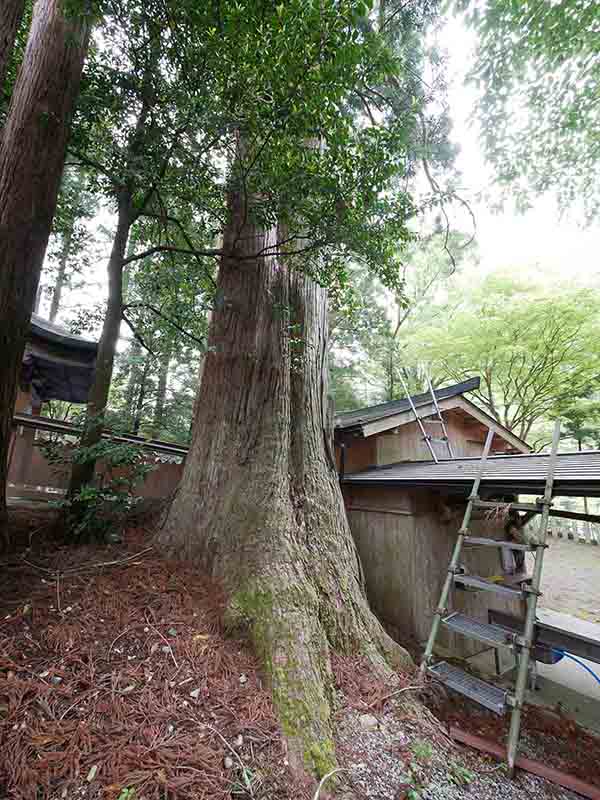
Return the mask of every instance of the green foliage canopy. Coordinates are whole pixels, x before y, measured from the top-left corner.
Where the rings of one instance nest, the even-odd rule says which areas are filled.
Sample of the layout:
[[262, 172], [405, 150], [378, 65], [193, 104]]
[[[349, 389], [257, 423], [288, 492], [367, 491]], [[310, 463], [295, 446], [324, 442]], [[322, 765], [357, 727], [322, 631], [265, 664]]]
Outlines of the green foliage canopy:
[[527, 439], [536, 421], [562, 413], [575, 399], [588, 396], [591, 387], [600, 388], [600, 355], [597, 344], [600, 331], [599, 298], [596, 292], [564, 288], [551, 294], [502, 276], [489, 276], [448, 321], [442, 319], [436, 326], [420, 330], [413, 344], [415, 357], [431, 364], [438, 383], [442, 379], [460, 380], [478, 374], [482, 381], [478, 396], [489, 408], [496, 419], [521, 438]]

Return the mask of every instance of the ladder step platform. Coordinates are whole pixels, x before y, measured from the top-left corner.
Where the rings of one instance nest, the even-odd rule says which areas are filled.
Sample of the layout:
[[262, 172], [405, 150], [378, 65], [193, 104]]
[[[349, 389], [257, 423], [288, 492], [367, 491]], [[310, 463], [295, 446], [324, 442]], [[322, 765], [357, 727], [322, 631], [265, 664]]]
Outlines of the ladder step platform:
[[523, 597], [527, 594], [523, 590], [492, 581], [487, 580], [479, 576], [467, 574], [456, 574], [453, 582], [466, 586], [481, 590], [493, 592], [514, 598]]
[[508, 631], [504, 628], [498, 625], [485, 623], [458, 612], [456, 612], [442, 619], [442, 623], [451, 631], [496, 647], [503, 646], [508, 647], [512, 646], [515, 636], [515, 632]]
[[428, 668], [429, 673], [443, 683], [449, 688], [454, 690], [485, 707], [497, 714], [501, 715], [506, 712], [508, 692], [471, 675], [460, 669], [446, 662], [440, 662]]
[[504, 540], [500, 540], [478, 537], [464, 536], [464, 545], [475, 545], [496, 547], [501, 548], [505, 547], [514, 550], [533, 552], [537, 549], [535, 545], [525, 544]]

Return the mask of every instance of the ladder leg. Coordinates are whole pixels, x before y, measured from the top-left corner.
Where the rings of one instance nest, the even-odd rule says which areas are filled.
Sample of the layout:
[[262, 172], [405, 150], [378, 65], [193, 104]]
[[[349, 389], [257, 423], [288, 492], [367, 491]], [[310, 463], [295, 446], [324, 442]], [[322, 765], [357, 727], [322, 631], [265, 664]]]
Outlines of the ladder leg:
[[538, 539], [539, 543], [536, 549], [535, 561], [531, 584], [531, 590], [527, 597], [527, 607], [522, 649], [520, 654], [512, 715], [507, 745], [507, 759], [510, 777], [514, 775], [515, 764], [519, 738], [522, 708], [527, 684], [532, 641], [533, 642], [538, 595], [540, 589], [545, 548], [554, 477], [554, 473], [560, 435], [560, 424], [558, 420], [555, 425], [550, 462], [547, 477]]
[[414, 404], [407, 385], [402, 375], [402, 371], [400, 371], [399, 376], [400, 380], [413, 414], [416, 420], [422, 436], [429, 450], [433, 460], [437, 464], [439, 460], [432, 445], [429, 437], [423, 425], [423, 423]]
[[[519, 655], [517, 677], [514, 698], [514, 707], [512, 712], [507, 747], [507, 759], [510, 777], [514, 774], [515, 763], [519, 738], [522, 708], [528, 681], [531, 649], [533, 643], [538, 596], [540, 587], [545, 547], [545, 532], [541, 531], [542, 542], [536, 549], [535, 563], [531, 584], [531, 591], [527, 598], [527, 607], [522, 648]], [[549, 505], [545, 505], [543, 515], [549, 511]]]
[[514, 771], [520, 730], [521, 716], [523, 701], [527, 684], [530, 657], [531, 635], [527, 636], [527, 631], [533, 631], [536, 609], [536, 595], [532, 594], [528, 597], [526, 631], [524, 637], [524, 643], [518, 659], [518, 670], [515, 691], [515, 705], [512, 712], [507, 745], [507, 759], [510, 777], [514, 776]]

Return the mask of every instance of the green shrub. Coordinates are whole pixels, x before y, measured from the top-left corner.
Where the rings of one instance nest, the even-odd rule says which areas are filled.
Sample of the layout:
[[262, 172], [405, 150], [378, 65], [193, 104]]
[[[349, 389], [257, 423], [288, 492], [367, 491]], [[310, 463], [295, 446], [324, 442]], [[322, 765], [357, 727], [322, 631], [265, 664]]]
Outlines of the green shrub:
[[53, 506], [64, 511], [70, 522], [70, 532], [75, 539], [84, 536], [107, 537], [111, 529], [118, 530], [126, 517], [141, 498], [133, 496], [134, 489], [155, 466], [146, 462], [143, 451], [139, 445], [102, 438], [98, 443], [88, 447], [77, 446], [69, 447], [60, 441], [48, 441], [39, 446], [51, 466], [62, 469], [67, 465], [92, 463], [97, 464], [93, 483], [85, 485], [75, 494], [53, 502]]

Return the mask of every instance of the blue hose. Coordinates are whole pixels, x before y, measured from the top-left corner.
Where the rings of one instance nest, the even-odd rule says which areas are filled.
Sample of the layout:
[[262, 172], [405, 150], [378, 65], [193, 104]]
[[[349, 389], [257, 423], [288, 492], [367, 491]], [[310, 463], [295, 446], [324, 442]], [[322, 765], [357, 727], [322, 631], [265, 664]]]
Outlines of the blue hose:
[[565, 656], [573, 661], [586, 670], [595, 679], [598, 684], [600, 684], [600, 678], [593, 670], [580, 660], [576, 657], [565, 651], [561, 649], [556, 648], [552, 648], [553, 652]]

